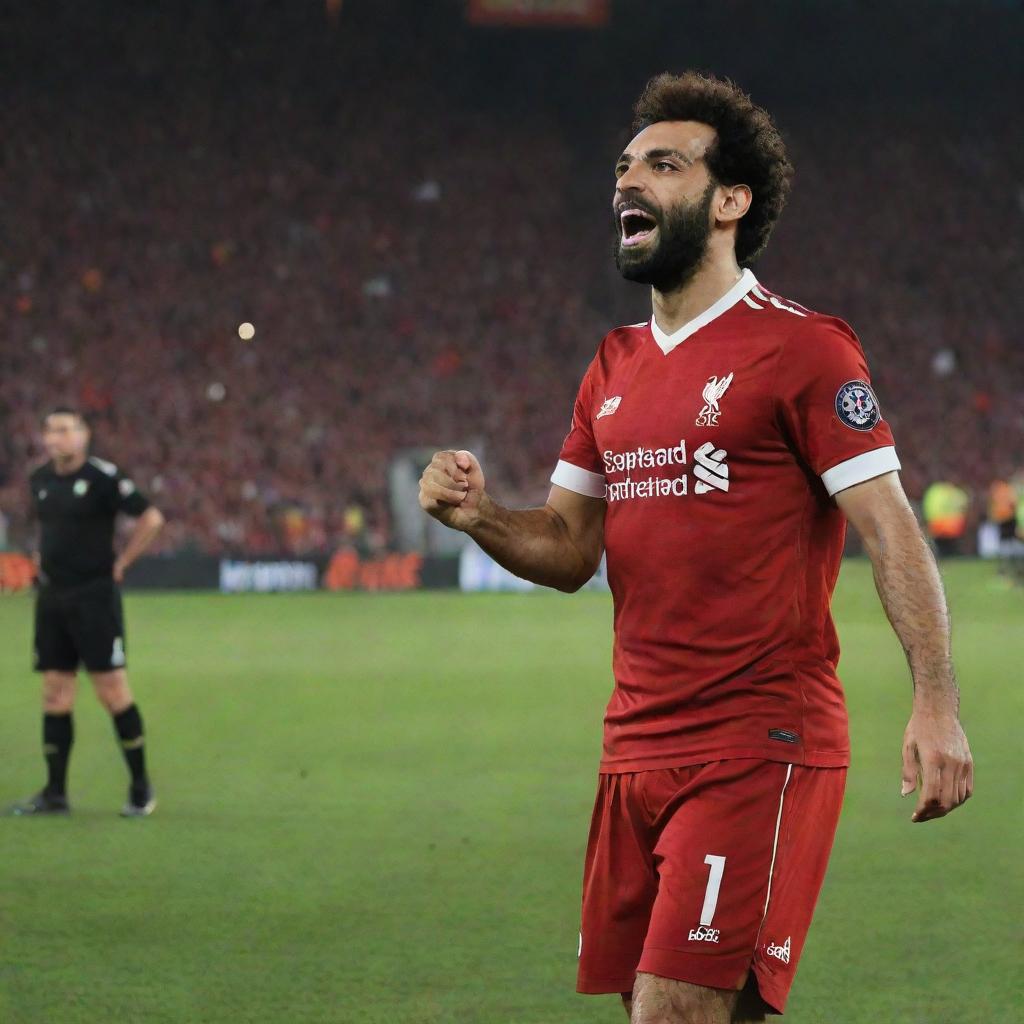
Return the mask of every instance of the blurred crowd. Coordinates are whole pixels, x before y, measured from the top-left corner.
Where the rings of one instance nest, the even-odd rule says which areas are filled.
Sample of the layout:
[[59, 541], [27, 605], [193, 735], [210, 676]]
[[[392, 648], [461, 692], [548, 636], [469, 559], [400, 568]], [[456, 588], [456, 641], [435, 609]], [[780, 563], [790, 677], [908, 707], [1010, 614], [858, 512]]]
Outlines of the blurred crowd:
[[[0, 316], [4, 376], [0, 396], [0, 501], [16, 538], [25, 533], [26, 473], [39, 458], [39, 414], [60, 401], [82, 407], [93, 429], [95, 451], [127, 468], [168, 517], [162, 548], [255, 552], [331, 550], [346, 539], [375, 550], [388, 544], [387, 470], [392, 453], [407, 446], [483, 445], [494, 486], [509, 502], [531, 501], [552, 464], [569, 419], [577, 376], [604, 325], [585, 302], [586, 272], [559, 206], [566, 187], [565, 153], [535, 121], [510, 128], [470, 112], [444, 111], [444, 128], [415, 114], [431, 104], [411, 67], [407, 78], [366, 102], [248, 86], [211, 105], [216, 83], [192, 77], [188, 92], [157, 92], [149, 103], [116, 91], [82, 96], [32, 94], [0, 111], [0, 131], [14, 148], [4, 213], [9, 239]], [[256, 327], [247, 343], [236, 330], [246, 320]], [[536, 188], [537, 160], [542, 161], [546, 187]]]
[[[313, 84], [296, 61], [293, 80], [196, 62], [177, 78], [160, 52], [132, 47], [134, 90], [107, 84], [19, 90], [0, 110], [6, 157], [2, 212], [6, 230], [0, 285], [0, 503], [12, 546], [30, 543], [26, 475], [42, 455], [38, 442], [40, 413], [60, 402], [82, 407], [92, 425], [95, 452], [124, 466], [167, 515], [162, 551], [320, 553], [348, 543], [375, 552], [391, 544], [388, 463], [399, 449], [460, 445], [481, 450], [490, 488], [510, 505], [543, 501], [580, 376], [605, 330], [644, 317], [645, 295], [618, 282], [610, 262], [610, 169], [624, 132], [608, 133], [606, 159], [579, 167], [581, 147], [554, 110], [539, 106], [503, 120], [448, 91], [438, 68], [409, 47], [400, 72], [378, 73], [382, 47], [355, 52], [336, 83]], [[860, 113], [855, 121], [807, 110], [780, 115], [798, 171], [792, 202], [757, 273], [771, 289], [850, 320], [865, 344], [886, 417], [894, 426], [908, 491], [919, 500], [930, 480], [949, 480], [984, 500], [990, 482], [1024, 466], [1024, 307], [1014, 279], [1024, 205], [1024, 178], [1010, 123], [997, 120], [949, 129], [938, 111]], [[255, 325], [254, 339], [239, 338], [241, 322]]]

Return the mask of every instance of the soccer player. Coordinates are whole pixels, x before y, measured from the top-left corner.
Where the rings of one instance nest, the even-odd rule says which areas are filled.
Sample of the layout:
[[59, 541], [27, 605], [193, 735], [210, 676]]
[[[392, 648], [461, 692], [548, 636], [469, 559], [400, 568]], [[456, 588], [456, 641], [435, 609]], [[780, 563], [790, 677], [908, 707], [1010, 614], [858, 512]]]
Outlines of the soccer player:
[[[157, 803], [146, 770], [142, 719], [127, 680], [124, 620], [119, 586], [129, 565], [148, 547], [163, 525], [164, 516], [141, 495], [132, 480], [114, 464], [88, 454], [90, 433], [81, 413], [61, 406], [44, 417], [43, 443], [51, 459], [30, 476], [31, 498], [41, 529], [35, 625], [35, 669], [43, 674], [43, 748], [49, 777], [40, 793], [11, 809], [16, 814], [66, 814], [69, 810], [66, 787], [68, 762], [73, 741], [73, 709], [79, 664], [90, 673], [99, 700], [109, 712], [131, 776], [127, 802], [120, 813], [127, 818], [150, 815]], [[115, 518], [121, 513], [139, 517], [122, 555], [115, 557], [113, 543]]]
[[604, 550], [614, 603], [614, 690], [607, 708], [599, 783], [584, 871], [578, 990], [587, 993], [620, 993], [634, 1024], [726, 1024], [783, 1012], [826, 868], [841, 805], [849, 754], [846, 710], [836, 670], [839, 651], [829, 608], [849, 520], [863, 539], [886, 613], [906, 652], [913, 680], [913, 704], [903, 744], [902, 793], [921, 787], [912, 821], [925, 822], [949, 813], [972, 795], [972, 759], [960, 724], [946, 604], [936, 566], [900, 485], [897, 455], [856, 336], [843, 320], [814, 312], [760, 284], [749, 267], [763, 249], [787, 199], [792, 171], [782, 139], [767, 113], [729, 82], [690, 73], [653, 78], [636, 105], [635, 136], [615, 163], [615, 260], [624, 278], [651, 286], [653, 318], [609, 333], [585, 374], [545, 507], [512, 512], [490, 498], [479, 462], [469, 451], [438, 452], [421, 478], [420, 504], [432, 516], [467, 535], [517, 576], [570, 592], [591, 578]]

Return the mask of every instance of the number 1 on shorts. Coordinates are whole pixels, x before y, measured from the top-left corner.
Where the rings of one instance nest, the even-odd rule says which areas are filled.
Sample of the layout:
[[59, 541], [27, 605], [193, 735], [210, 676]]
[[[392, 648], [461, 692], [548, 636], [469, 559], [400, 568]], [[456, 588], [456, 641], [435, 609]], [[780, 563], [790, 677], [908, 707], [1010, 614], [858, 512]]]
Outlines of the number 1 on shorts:
[[716, 909], [726, 860], [725, 856], [709, 854], [704, 857], [704, 863], [710, 866], [709, 876], [700, 921], [700, 926], [711, 926]]

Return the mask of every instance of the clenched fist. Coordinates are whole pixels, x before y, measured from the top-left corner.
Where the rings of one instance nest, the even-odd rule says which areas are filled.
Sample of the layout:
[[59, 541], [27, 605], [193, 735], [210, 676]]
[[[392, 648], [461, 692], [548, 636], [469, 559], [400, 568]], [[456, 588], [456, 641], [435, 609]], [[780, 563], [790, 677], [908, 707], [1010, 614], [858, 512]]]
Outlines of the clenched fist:
[[478, 460], [469, 451], [444, 451], [436, 453], [422, 475], [420, 482], [419, 501], [422, 508], [429, 514], [450, 528], [462, 531], [468, 530], [479, 516], [480, 503], [484, 495], [484, 477]]

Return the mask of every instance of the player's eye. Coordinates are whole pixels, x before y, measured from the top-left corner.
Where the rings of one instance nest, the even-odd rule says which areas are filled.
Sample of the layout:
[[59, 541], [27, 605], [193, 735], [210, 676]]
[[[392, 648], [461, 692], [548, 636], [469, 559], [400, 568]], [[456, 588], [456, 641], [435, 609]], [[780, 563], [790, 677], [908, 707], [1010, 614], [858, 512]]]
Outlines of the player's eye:
[[661, 169], [676, 170], [675, 165], [667, 161], [659, 161], [654, 164], [654, 169]]
[[621, 178], [627, 169], [627, 165], [623, 164], [615, 166], [614, 174], [616, 179]]

